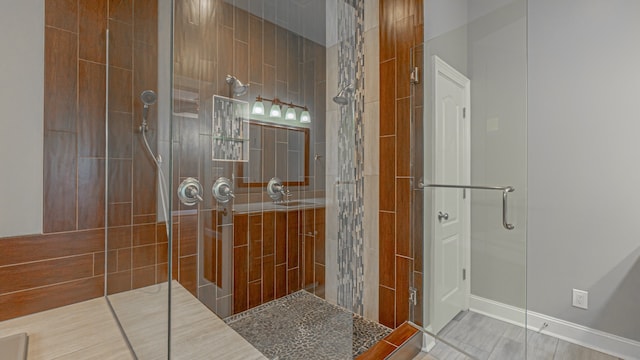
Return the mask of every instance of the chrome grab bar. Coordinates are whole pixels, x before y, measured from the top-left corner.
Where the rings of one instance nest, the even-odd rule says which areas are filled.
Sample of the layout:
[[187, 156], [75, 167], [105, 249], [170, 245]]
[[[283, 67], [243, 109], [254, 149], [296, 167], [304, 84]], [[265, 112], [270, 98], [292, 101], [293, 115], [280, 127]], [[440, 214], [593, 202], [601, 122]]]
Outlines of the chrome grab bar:
[[508, 223], [507, 219], [508, 207], [508, 193], [516, 191], [514, 187], [508, 186], [482, 186], [460, 185], [438, 184], [425, 184], [422, 182], [418, 182], [418, 189], [431, 188], [449, 188], [466, 189], [489, 190], [498, 190], [503, 192], [502, 213], [502, 219], [503, 227], [508, 230], [512, 230], [515, 228], [513, 224]]

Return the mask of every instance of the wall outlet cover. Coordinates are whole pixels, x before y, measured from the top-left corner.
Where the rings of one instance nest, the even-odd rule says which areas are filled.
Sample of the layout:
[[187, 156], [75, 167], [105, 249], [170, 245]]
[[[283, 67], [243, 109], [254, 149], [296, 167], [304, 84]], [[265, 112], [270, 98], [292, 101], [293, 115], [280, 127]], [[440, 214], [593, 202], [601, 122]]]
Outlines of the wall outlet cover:
[[588, 292], [583, 290], [573, 289], [572, 304], [575, 308], [576, 307], [584, 309], [588, 309]]

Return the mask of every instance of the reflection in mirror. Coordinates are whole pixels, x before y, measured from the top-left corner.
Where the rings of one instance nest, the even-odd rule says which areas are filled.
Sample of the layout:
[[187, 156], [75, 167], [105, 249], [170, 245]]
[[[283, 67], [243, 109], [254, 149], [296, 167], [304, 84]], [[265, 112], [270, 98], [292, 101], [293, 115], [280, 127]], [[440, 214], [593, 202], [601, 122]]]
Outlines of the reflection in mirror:
[[290, 127], [282, 125], [249, 121], [249, 161], [238, 165], [238, 186], [243, 187], [264, 187], [272, 177], [281, 177], [283, 186], [309, 186], [309, 144], [310, 132], [309, 128]]

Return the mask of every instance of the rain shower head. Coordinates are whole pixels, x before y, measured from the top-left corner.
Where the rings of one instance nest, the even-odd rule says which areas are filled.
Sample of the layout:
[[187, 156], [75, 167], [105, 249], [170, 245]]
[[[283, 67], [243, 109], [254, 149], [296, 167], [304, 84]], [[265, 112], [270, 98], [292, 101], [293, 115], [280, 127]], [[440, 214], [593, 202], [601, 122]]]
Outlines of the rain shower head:
[[241, 96], [247, 93], [249, 86], [249, 84], [244, 84], [238, 79], [234, 76], [230, 75], [226, 75], [226, 80], [227, 84], [229, 84], [231, 91], [234, 96]]
[[349, 84], [341, 89], [340, 91], [333, 99], [334, 102], [340, 105], [347, 105], [349, 102], [349, 94], [353, 93], [355, 89], [354, 85], [353, 84]]

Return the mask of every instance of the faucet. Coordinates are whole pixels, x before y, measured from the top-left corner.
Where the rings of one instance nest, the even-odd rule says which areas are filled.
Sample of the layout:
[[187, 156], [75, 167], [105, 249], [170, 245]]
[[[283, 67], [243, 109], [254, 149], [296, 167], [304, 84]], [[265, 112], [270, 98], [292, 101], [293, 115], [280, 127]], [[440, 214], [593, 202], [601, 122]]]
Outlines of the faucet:
[[274, 202], [281, 202], [288, 201], [282, 198], [291, 198], [292, 194], [289, 189], [284, 186], [279, 178], [273, 177], [269, 182], [267, 186], [267, 192], [268, 194]]

